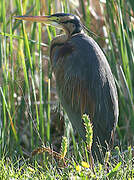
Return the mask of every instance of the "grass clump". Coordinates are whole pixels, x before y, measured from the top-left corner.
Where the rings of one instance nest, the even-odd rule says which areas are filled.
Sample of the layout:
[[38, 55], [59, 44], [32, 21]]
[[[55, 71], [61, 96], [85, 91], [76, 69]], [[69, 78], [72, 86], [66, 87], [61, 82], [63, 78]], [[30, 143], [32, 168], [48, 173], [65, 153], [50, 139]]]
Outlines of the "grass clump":
[[99, 164], [95, 164], [94, 167], [94, 171], [92, 170], [87, 162], [83, 161], [79, 163], [72, 158], [70, 156], [70, 162], [65, 165], [67, 166], [59, 166], [56, 161], [52, 160], [48, 160], [46, 164], [47, 159], [47, 157], [45, 162], [37, 162], [37, 160], [31, 159], [27, 159], [27, 160], [22, 158], [20, 159], [15, 159], [4, 157], [0, 160], [0, 179], [12, 179], [10, 178], [19, 179], [57, 179], [55, 178], [62, 179], [69, 179], [73, 178], [78, 179], [84, 178], [85, 179], [115, 179], [133, 179], [134, 171], [134, 159], [129, 160], [129, 161], [124, 159], [124, 156], [129, 156], [129, 152], [126, 153], [121, 155], [121, 160], [118, 162], [116, 158], [114, 159], [109, 159], [108, 162], [108, 167], [106, 170], [105, 165]]

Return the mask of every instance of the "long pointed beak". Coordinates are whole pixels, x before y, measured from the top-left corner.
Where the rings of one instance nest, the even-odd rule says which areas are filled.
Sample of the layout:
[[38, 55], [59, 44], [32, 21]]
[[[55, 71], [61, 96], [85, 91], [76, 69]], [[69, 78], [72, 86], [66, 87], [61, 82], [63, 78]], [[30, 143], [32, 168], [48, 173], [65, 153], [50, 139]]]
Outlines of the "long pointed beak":
[[38, 22], [48, 24], [52, 24], [50, 23], [51, 21], [51, 17], [49, 16], [14, 16], [15, 19], [20, 20], [24, 20], [34, 22]]
[[63, 28], [60, 24], [56, 22], [52, 16], [27, 16], [23, 15], [25, 16], [14, 16], [15, 19], [20, 20], [24, 20], [34, 22], [38, 22], [53, 26], [61, 29]]

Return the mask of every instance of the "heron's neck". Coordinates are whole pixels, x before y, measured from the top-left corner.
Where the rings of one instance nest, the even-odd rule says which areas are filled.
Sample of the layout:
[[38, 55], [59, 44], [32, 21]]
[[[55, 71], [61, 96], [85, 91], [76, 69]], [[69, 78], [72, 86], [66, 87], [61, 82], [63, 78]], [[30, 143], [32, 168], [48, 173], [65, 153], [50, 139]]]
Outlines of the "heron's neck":
[[51, 48], [53, 45], [57, 45], [64, 44], [69, 38], [70, 37], [66, 34], [63, 34], [61, 35], [60, 35], [54, 38], [51, 43]]
[[70, 37], [66, 34], [61, 34], [63, 35], [60, 35], [56, 37], [51, 41], [50, 52], [50, 59], [52, 63], [52, 60], [56, 50], [57, 50], [57, 46], [62, 46], [69, 38]]

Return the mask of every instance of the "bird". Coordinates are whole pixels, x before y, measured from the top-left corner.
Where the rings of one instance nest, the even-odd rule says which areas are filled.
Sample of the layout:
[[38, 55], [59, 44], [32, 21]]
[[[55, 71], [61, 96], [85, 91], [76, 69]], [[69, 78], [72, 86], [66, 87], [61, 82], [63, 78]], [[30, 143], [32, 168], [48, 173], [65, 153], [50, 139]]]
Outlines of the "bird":
[[94, 39], [85, 32], [85, 27], [78, 16], [73, 14], [67, 13], [56, 13], [51, 15], [45, 16], [16, 16], [15, 18], [19, 20], [24, 20], [43, 23], [47, 25], [54, 26], [63, 30], [65, 32], [55, 37], [51, 42], [50, 49], [50, 58], [52, 69], [54, 73], [56, 81], [56, 88], [59, 99], [72, 125], [73, 129], [77, 131], [81, 138], [86, 142], [86, 131], [82, 117], [83, 114], [87, 114], [91, 121], [93, 128], [93, 135], [92, 154], [94, 159], [97, 160], [102, 161], [106, 152], [109, 146], [110, 148], [114, 141], [114, 136], [119, 115], [118, 100], [117, 90], [114, 78], [110, 66], [108, 62], [105, 54], [102, 49]]

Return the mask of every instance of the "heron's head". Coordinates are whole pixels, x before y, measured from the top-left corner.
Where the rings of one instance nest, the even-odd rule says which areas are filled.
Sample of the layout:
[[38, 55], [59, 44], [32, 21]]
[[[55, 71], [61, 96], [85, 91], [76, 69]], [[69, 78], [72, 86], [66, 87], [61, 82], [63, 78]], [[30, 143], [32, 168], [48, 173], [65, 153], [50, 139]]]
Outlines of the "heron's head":
[[55, 26], [55, 27], [64, 29], [67, 34], [72, 35], [78, 33], [82, 31], [82, 27], [79, 17], [76, 16], [71, 14], [61, 13], [57, 13], [49, 16], [15, 16], [16, 19], [21, 20], [25, 20], [34, 22], [38, 22], [43, 23], [49, 25]]

